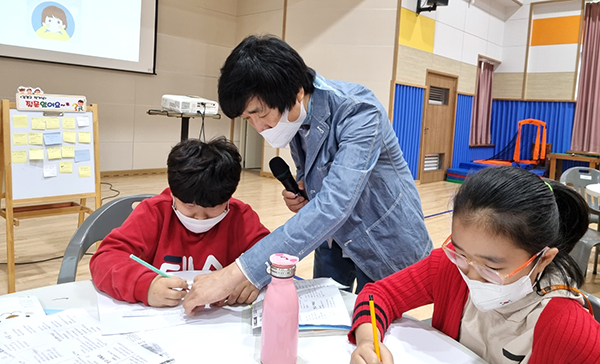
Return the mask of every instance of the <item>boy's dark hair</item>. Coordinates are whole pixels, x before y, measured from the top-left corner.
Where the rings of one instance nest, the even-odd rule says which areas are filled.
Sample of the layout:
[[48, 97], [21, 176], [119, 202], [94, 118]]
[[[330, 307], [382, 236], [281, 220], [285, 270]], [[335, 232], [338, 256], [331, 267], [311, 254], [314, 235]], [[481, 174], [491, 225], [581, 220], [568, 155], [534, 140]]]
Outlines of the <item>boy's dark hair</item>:
[[250, 36], [244, 39], [230, 54], [223, 65], [218, 83], [218, 95], [221, 108], [227, 117], [234, 118], [242, 114], [251, 98], [256, 97], [265, 103], [269, 108], [278, 109], [281, 113], [295, 104], [297, 94], [302, 87], [305, 93], [311, 94], [314, 90], [313, 82], [315, 77], [315, 71], [307, 66], [299, 54], [284, 41], [271, 35], [263, 36]]
[[67, 18], [65, 12], [61, 9], [58, 7], [50, 5], [43, 9], [41, 17], [41, 22], [42, 26], [45, 21], [46, 17], [52, 17], [60, 19], [65, 27], [65, 31], [68, 27]]
[[174, 196], [185, 203], [192, 203], [205, 207], [213, 207], [227, 202], [236, 190], [241, 174], [241, 157], [236, 146], [223, 137], [218, 137], [206, 143], [196, 139], [188, 139], [177, 144], [170, 152], [167, 160], [168, 172], [168, 183]]
[[[530, 172], [519, 168], [506, 166], [486, 168], [467, 178], [455, 196], [453, 218], [459, 218], [464, 225], [476, 224], [485, 227], [491, 233], [508, 238], [517, 246], [533, 256], [547, 246], [558, 248], [558, 253], [539, 279], [552, 270], [558, 272], [563, 280], [562, 284], [582, 286], [584, 278], [580, 268], [569, 253], [587, 230], [589, 223], [587, 202], [574, 190], [558, 182], [550, 180], [546, 181]], [[538, 283], [535, 289], [541, 290]]]

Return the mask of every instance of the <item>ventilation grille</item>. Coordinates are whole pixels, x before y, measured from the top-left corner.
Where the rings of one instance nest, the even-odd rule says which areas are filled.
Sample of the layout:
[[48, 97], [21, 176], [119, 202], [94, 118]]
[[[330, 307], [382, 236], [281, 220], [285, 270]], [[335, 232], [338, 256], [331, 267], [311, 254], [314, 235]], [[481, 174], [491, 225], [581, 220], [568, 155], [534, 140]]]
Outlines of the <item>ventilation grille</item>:
[[432, 86], [430, 86], [429, 95], [429, 104], [438, 105], [448, 105], [448, 101], [449, 89]]
[[424, 156], [424, 166], [423, 170], [426, 171], [432, 171], [440, 169], [441, 159], [441, 155], [439, 154], [429, 154]]

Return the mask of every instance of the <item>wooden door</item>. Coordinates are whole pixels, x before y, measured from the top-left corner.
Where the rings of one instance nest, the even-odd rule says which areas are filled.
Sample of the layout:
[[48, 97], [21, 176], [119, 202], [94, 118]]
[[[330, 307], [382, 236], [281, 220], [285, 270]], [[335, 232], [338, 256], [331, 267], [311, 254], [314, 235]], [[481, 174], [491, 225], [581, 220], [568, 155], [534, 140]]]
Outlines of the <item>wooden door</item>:
[[419, 175], [421, 183], [426, 183], [445, 180], [446, 170], [451, 167], [453, 145], [456, 104], [457, 84], [458, 79], [456, 76], [441, 74], [436, 72], [428, 71], [426, 83], [427, 87], [425, 95], [424, 112], [422, 127], [421, 153], [419, 167]]

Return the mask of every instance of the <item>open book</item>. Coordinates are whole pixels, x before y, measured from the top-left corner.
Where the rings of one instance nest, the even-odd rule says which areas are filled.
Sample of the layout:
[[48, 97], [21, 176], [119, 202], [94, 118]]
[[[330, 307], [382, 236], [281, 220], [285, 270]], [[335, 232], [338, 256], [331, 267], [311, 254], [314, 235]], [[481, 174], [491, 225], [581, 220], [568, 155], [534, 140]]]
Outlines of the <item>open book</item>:
[[[299, 302], [299, 328], [301, 336], [308, 335], [321, 335], [346, 334], [349, 330], [351, 326], [351, 322], [349, 314], [339, 289], [340, 285], [328, 277], [308, 280], [295, 280], [294, 283], [298, 292]], [[262, 311], [264, 298], [266, 290], [263, 289], [257, 299], [252, 305], [252, 328], [254, 334], [258, 334], [262, 325]]]

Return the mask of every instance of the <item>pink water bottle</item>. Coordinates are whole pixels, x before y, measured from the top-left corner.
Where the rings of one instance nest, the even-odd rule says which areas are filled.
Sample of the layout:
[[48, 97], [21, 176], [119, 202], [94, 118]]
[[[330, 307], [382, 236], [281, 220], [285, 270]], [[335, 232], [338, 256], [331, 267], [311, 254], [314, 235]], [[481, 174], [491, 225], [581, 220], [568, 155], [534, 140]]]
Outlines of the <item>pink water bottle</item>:
[[296, 264], [299, 259], [295, 256], [279, 253], [270, 256], [271, 266], [270, 265], [271, 283], [268, 285], [263, 305], [261, 340], [261, 364], [296, 364], [297, 358], [299, 319], [299, 302], [297, 292], [292, 278], [295, 274]]

